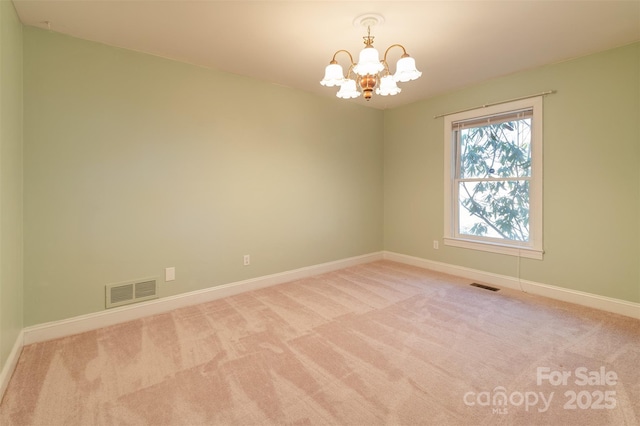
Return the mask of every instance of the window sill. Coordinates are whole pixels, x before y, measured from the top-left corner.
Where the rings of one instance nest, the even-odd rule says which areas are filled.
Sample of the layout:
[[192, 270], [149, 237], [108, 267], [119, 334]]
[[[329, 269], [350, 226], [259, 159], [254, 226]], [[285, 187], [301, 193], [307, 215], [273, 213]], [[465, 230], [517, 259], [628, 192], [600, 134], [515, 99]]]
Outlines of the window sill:
[[448, 246], [463, 248], [501, 254], [541, 260], [543, 259], [544, 251], [530, 248], [528, 247], [516, 247], [492, 243], [450, 238], [445, 237], [443, 240], [445, 245]]

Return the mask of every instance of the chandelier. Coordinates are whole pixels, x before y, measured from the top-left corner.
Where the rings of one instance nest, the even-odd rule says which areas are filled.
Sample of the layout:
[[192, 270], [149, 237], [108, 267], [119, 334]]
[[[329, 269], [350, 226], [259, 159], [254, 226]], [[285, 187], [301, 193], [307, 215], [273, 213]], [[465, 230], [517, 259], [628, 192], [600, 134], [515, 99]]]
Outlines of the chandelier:
[[[399, 94], [402, 89], [398, 87], [397, 82], [406, 82], [414, 80], [420, 77], [422, 73], [416, 69], [415, 60], [407, 54], [405, 47], [397, 43], [390, 46], [385, 50], [382, 61], [379, 57], [379, 51], [372, 46], [374, 38], [370, 32], [370, 27], [384, 21], [380, 15], [365, 15], [354, 20], [354, 25], [367, 26], [367, 36], [363, 37], [365, 47], [360, 51], [358, 63], [354, 62], [350, 52], [342, 49], [335, 52], [331, 61], [325, 70], [325, 74], [320, 84], [327, 87], [340, 86], [336, 96], [343, 99], [355, 98], [363, 94], [367, 101], [371, 99], [374, 89], [376, 94], [383, 96]], [[401, 48], [403, 52], [401, 58], [397, 61], [395, 74], [391, 74], [387, 60], [387, 56], [390, 50], [396, 47]], [[342, 52], [349, 56], [350, 64], [346, 77], [345, 77], [342, 66], [337, 63], [336, 56]]]

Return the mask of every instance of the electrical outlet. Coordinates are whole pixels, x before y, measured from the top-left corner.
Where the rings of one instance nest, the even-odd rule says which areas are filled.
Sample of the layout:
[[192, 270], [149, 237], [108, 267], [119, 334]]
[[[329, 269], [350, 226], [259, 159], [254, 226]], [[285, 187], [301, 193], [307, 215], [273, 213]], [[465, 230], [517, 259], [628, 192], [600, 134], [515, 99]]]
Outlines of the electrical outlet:
[[434, 240], [433, 243], [433, 248], [437, 250], [439, 249], [439, 242], [438, 240]]
[[246, 254], [248, 255], [244, 255], [243, 262], [244, 266], [246, 266], [250, 265], [250, 255]]
[[170, 267], [165, 269], [165, 280], [166, 282], [175, 280], [175, 267]]

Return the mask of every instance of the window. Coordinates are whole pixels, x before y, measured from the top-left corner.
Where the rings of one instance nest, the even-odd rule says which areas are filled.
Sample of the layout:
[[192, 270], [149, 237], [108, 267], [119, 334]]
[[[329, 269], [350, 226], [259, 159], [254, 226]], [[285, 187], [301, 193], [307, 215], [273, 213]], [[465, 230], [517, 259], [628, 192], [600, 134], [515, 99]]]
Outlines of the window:
[[542, 259], [542, 98], [536, 97], [453, 114], [445, 117], [445, 245], [474, 249], [538, 259]]

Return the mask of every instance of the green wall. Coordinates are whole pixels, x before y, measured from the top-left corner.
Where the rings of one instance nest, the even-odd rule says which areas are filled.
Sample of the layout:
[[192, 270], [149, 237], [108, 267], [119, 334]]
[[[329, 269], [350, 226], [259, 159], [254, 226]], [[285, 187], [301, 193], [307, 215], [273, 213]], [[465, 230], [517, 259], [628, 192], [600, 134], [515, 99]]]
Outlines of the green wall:
[[3, 367], [23, 327], [23, 267], [22, 258], [23, 254], [22, 169], [23, 110], [22, 105], [22, 55], [23, 51], [22, 26], [17, 17], [12, 2], [0, 1], [0, 371]]
[[[496, 79], [485, 83], [385, 112], [384, 165], [385, 226], [384, 245], [386, 250], [471, 268], [561, 287], [634, 302], [640, 301], [640, 42], [613, 50]], [[443, 246], [443, 118], [433, 119], [436, 115], [541, 92], [556, 89], [556, 94], [545, 96], [544, 104], [544, 259], [539, 261]], [[433, 240], [440, 240], [440, 250], [433, 250]]]
[[[25, 258], [25, 326], [104, 310], [104, 285], [159, 276], [161, 297], [378, 251], [383, 249], [383, 112], [350, 103], [342, 103], [271, 84], [31, 28], [24, 27]], [[176, 267], [177, 281], [164, 283], [165, 267]], [[243, 254], [251, 254], [251, 266], [243, 266]]]
[[[216, 71], [24, 27], [24, 109], [25, 231], [24, 322], [26, 326], [104, 310], [104, 285], [159, 276], [161, 297], [386, 249], [429, 259], [640, 303], [640, 104], [640, 43], [509, 76], [384, 112]], [[551, 89], [559, 91], [545, 98], [544, 183], [544, 261], [523, 259], [443, 246], [435, 251], [431, 243], [443, 235], [443, 119], [432, 119], [434, 115]], [[177, 267], [177, 281], [164, 283], [164, 267]], [[251, 266], [241, 265], [244, 253], [252, 256]]]

